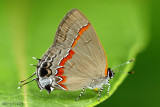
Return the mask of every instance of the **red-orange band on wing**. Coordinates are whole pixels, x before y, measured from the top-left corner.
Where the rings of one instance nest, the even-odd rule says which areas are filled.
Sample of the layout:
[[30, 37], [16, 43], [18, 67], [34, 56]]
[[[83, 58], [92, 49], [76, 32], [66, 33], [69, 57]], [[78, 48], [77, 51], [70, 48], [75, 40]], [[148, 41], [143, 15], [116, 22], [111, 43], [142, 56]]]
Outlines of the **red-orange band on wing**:
[[74, 42], [73, 42], [71, 47], [74, 47], [77, 43], [77, 42], [80, 38], [80, 37], [83, 33], [84, 31], [85, 33], [86, 29], [87, 31], [90, 25], [90, 23], [89, 23], [85, 26], [84, 26], [79, 30], [78, 35], [75, 39]]
[[72, 45], [73, 48], [77, 43], [77, 41], [75, 40]]
[[65, 61], [62, 59], [59, 65], [62, 66], [66, 65], [65, 64]]
[[80, 38], [80, 35], [78, 35], [76, 39], [77, 40], [81, 39]]
[[[67, 80], [66, 77], [67, 76], [63, 76], [64, 70], [63, 72], [64, 66], [63, 68], [59, 68], [57, 69], [58, 73], [57, 72], [56, 76], [60, 76], [62, 79], [62, 81], [58, 83], [60, 86], [67, 90], [67, 87], [66, 86], [61, 83], [63, 83]], [[74, 42], [73, 42], [71, 47], [74, 47], [77, 43], [77, 42], [80, 38], [80, 37], [83, 33], [84, 31], [85, 33], [86, 29], [87, 31], [90, 25], [90, 23], [89, 23], [85, 26], [84, 26], [79, 30], [78, 35], [75, 39]], [[65, 64], [65, 62], [68, 62], [66, 61], [72, 58], [72, 54], [73, 55], [76, 53], [72, 50], [70, 50], [68, 55], [62, 59], [59, 65], [62, 66], [66, 65]]]
[[69, 53], [71, 55], [75, 54], [76, 53], [72, 50], [70, 50]]
[[70, 54], [66, 56], [67, 59], [71, 59], [72, 57], [72, 55]]
[[67, 76], [58, 76], [61, 77], [61, 78], [64, 79], [57, 84], [62, 84], [63, 83], [67, 80], [66, 77]]
[[62, 67], [57, 69], [58, 73], [54, 76], [58, 76], [63, 75], [64, 71], [62, 70], [66, 68]]
[[72, 50], [70, 50], [68, 55], [64, 58], [62, 59], [59, 65], [62, 66], [66, 65], [65, 64], [65, 61], [66, 63], [68, 59], [71, 59], [73, 54], [74, 54], [76, 53]]
[[59, 84], [60, 86], [67, 90], [69, 89], [65, 86], [66, 85], [61, 84]]
[[[62, 79], [62, 81], [58, 83], [60, 86], [66, 89], [68, 88], [61, 83], [63, 83], [68, 80], [66, 78], [68, 77], [64, 76], [63, 77], [64, 70], [62, 70], [66, 68], [62, 67], [57, 69], [58, 73], [57, 72], [56, 76], [60, 76]], [[65, 62], [66, 62], [73, 57], [71, 56], [75, 54], [76, 53], [72, 50], [71, 50], [67, 53], [69, 53], [67, 56], [62, 59], [59, 65], [62, 66], [66, 65], [65, 64]]]

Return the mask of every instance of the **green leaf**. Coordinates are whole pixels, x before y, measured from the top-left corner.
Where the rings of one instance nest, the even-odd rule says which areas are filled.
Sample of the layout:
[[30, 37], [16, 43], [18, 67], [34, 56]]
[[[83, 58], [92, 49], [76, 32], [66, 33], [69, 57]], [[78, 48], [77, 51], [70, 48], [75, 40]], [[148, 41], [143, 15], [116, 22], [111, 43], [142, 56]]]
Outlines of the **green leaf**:
[[[125, 62], [133, 58], [136, 58], [137, 54], [145, 49], [148, 42], [149, 38], [148, 6], [140, 2], [131, 2], [133, 1], [113, 2], [105, 1], [101, 2], [95, 1], [91, 3], [84, 0], [79, 3], [74, 1], [71, 3], [64, 1], [62, 5], [58, 0], [57, 2], [51, 1], [47, 2], [31, 1], [18, 1], [9, 2], [1, 1], [0, 6], [1, 17], [0, 24], [0, 35], [2, 35], [4, 39], [0, 39], [1, 48], [0, 57], [1, 61], [0, 62], [1, 73], [0, 78], [0, 103], [7, 106], [14, 105], [19, 105], [23, 103], [23, 106], [28, 107], [36, 106], [41, 107], [45, 106], [49, 107], [66, 106], [74, 107], [79, 106], [94, 106], [100, 103], [97, 99], [98, 94], [96, 91], [87, 89], [85, 95], [81, 97], [78, 101], [74, 101], [80, 94], [81, 90], [73, 92], [69, 91], [63, 91], [59, 90], [53, 91], [50, 95], [45, 91], [40, 92], [39, 88], [35, 82], [30, 83], [19, 90], [17, 89], [19, 85], [18, 82], [25, 79], [32, 74], [35, 70], [35, 68], [30, 67], [29, 64], [32, 63], [36, 64], [38, 62], [30, 58], [33, 56], [40, 58], [47, 49], [49, 48], [53, 41], [54, 35], [59, 24], [64, 15], [71, 9], [76, 7], [82, 11], [88, 18], [91, 22], [95, 29], [102, 43], [107, 55], [108, 63], [111, 68], [115, 66]], [[111, 86], [110, 91], [110, 97], [115, 91], [122, 82], [129, 74], [117, 72], [115, 76], [110, 82]], [[133, 66], [133, 62], [123, 67], [117, 69], [126, 72], [130, 71]], [[101, 102], [108, 98], [107, 93], [107, 88], [105, 88], [100, 97]]]

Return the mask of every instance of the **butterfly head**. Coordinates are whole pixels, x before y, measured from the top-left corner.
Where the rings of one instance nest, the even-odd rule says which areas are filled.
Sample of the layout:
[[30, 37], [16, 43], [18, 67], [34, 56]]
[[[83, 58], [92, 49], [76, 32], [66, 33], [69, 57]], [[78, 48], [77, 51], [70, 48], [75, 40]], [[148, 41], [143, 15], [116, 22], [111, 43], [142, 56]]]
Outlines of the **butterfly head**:
[[111, 68], [108, 68], [107, 72], [107, 76], [105, 77], [109, 77], [107, 78], [112, 79], [113, 78], [115, 74]]

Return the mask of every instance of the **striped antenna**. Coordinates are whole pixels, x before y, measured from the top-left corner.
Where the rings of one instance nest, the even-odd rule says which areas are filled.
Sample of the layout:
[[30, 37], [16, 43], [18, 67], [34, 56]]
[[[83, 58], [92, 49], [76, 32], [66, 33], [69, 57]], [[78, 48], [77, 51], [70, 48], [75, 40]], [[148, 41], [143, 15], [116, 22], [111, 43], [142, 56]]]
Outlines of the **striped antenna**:
[[23, 86], [37, 79], [38, 78], [33, 78], [32, 80], [23, 84], [18, 87], [19, 90], [22, 86]]
[[124, 63], [119, 65], [112, 68], [111, 70], [115, 71], [117, 70], [112, 70], [114, 69], [121, 66], [128, 64], [134, 61], [136, 59], [132, 59]]
[[122, 72], [123, 73], [134, 74], [134, 71], [125, 72], [117, 70], [113, 70], [113, 71]]
[[35, 75], [36, 73], [35, 71], [31, 76], [24, 80], [19, 82], [19, 84], [20, 84], [25, 81], [29, 79]]

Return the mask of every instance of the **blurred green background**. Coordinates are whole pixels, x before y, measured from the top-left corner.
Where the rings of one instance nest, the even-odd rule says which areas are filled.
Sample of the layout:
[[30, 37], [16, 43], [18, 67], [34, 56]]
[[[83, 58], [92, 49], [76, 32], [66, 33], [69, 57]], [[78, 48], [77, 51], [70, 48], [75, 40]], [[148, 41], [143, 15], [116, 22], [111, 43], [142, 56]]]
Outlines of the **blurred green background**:
[[[22, 80], [34, 72], [35, 68], [28, 67], [30, 63], [36, 64], [36, 62], [30, 58], [33, 56], [40, 58], [53, 41], [53, 37], [60, 22], [66, 13], [71, 9], [76, 8], [83, 12], [86, 15], [93, 25], [105, 49], [108, 58], [108, 62], [111, 62], [111, 67], [120, 63], [115, 61], [115, 65], [113, 60], [121, 59], [124, 63], [130, 55], [136, 56], [128, 52], [126, 57], [122, 54], [126, 53], [120, 52], [126, 47], [116, 48], [120, 45], [121, 46], [133, 43], [132, 38], [134, 41], [134, 35], [140, 36], [138, 44], [140, 50], [135, 50], [137, 55], [134, 67], [133, 68], [136, 74], [128, 76], [111, 97], [97, 106], [98, 107], [116, 107], [121, 106], [128, 107], [142, 107], [140, 106], [149, 107], [159, 107], [160, 105], [159, 99], [160, 99], [159, 71], [160, 51], [160, 20], [160, 8], [159, 1], [153, 0], [91, 0], [83, 0], [79, 1], [71, 0], [44, 0], [46, 1], [38, 0], [0, 0], [0, 38], [1, 36], [0, 45], [0, 74], [0, 101], [2, 104], [5, 99], [12, 102], [17, 102], [17, 99], [25, 99], [24, 105], [27, 107], [31, 102], [33, 106], [34, 101], [32, 101], [24, 96], [17, 90], [17, 86], [18, 81]], [[25, 89], [23, 90], [24, 94], [31, 93], [31, 90], [35, 89], [35, 84], [29, 91]], [[129, 36], [127, 36], [122, 40], [121, 36], [124, 34]], [[47, 100], [43, 98], [42, 100], [47, 102]], [[0, 104], [1, 107], [6, 105]], [[130, 39], [130, 43], [128, 43], [128, 39]], [[38, 93], [37, 96], [42, 97], [38, 95]], [[13, 97], [6, 97], [11, 96]]]

